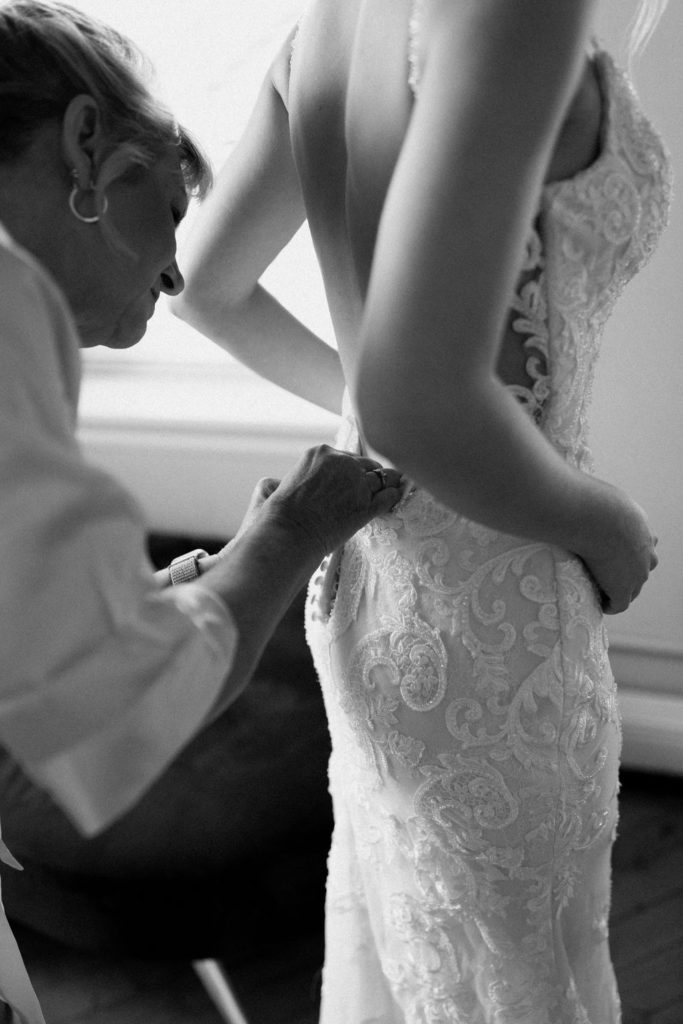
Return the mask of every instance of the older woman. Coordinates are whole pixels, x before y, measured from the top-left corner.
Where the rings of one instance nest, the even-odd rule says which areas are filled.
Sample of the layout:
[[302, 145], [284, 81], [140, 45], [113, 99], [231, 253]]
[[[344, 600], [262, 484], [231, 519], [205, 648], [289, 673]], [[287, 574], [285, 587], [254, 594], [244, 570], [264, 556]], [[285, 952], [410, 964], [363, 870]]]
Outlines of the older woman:
[[[0, 335], [4, 363], [0, 381], [0, 521], [2, 682], [0, 686], [0, 738], [31, 778], [51, 793], [85, 833], [96, 833], [133, 805], [193, 735], [242, 691], [256, 660], [287, 605], [324, 554], [398, 499], [398, 473], [382, 471], [375, 461], [321, 449], [310, 451], [282, 484], [258, 488], [248, 522], [221, 558], [189, 558], [159, 585], [144, 554], [144, 525], [133, 500], [116, 482], [84, 461], [73, 434], [79, 383], [79, 345], [131, 346], [141, 339], [161, 293], [177, 295], [184, 285], [175, 257], [175, 230], [186, 211], [189, 195], [206, 191], [209, 171], [195, 145], [146, 91], [133, 47], [119, 35], [61, 4], [14, 0], [0, 8]], [[0, 916], [0, 998], [24, 1024], [38, 1024], [43, 1018], [3, 912]]]

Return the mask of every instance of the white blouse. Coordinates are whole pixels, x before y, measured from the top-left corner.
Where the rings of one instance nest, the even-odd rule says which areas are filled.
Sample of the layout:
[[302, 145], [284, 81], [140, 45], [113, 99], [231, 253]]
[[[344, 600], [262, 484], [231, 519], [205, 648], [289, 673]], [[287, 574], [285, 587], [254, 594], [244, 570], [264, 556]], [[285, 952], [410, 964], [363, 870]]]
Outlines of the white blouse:
[[[233, 659], [238, 636], [233, 619], [220, 598], [197, 582], [159, 591], [145, 549], [145, 525], [135, 501], [114, 479], [85, 461], [74, 434], [80, 374], [79, 338], [64, 298], [43, 269], [0, 227], [0, 739], [36, 783], [50, 792], [85, 834], [95, 833], [129, 808], [199, 729], [218, 696]], [[32, 1024], [43, 1021], [2, 911], [0, 918], [0, 995]], [[10, 859], [3, 846], [0, 857]]]

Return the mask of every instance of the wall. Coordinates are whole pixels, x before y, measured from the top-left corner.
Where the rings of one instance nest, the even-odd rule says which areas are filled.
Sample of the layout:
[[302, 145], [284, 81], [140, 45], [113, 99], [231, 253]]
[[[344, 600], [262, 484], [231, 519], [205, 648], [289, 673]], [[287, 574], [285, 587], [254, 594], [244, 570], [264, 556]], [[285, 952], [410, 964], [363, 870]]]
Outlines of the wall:
[[[659, 566], [639, 598], [626, 613], [608, 620], [615, 669], [625, 700], [641, 701], [643, 722], [661, 720], [657, 741], [663, 751], [668, 746], [667, 763], [683, 764], [683, 476], [683, 348], [681, 330], [683, 322], [683, 204], [675, 200], [670, 225], [654, 258], [624, 293], [608, 326], [595, 385], [592, 439], [598, 473], [623, 488], [646, 509], [659, 540]], [[683, 3], [672, 0], [659, 29], [635, 69], [636, 85], [647, 113], [665, 137], [679, 178], [683, 167], [682, 72]], [[617, 38], [625, 14], [613, 5], [603, 27], [606, 40]]]

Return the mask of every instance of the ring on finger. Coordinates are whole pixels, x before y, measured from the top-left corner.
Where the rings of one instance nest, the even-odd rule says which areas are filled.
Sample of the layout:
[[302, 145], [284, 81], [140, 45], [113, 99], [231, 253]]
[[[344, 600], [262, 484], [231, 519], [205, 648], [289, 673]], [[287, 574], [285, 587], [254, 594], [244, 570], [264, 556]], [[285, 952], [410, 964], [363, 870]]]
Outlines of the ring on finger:
[[376, 468], [370, 471], [373, 474], [377, 476], [380, 482], [380, 489], [383, 489], [387, 487], [387, 477], [385, 469], [380, 467], [381, 468]]

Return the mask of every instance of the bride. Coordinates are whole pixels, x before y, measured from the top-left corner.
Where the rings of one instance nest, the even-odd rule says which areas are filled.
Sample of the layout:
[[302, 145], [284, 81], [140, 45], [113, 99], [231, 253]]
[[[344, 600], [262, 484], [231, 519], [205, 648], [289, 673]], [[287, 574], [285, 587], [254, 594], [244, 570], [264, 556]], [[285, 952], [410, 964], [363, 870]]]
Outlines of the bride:
[[[329, 866], [322, 1019], [325, 1023], [618, 1024], [619, 1004], [608, 948], [610, 852], [616, 824], [620, 728], [602, 614], [625, 610], [656, 565], [655, 541], [643, 511], [622, 492], [592, 475], [587, 439], [588, 398], [601, 332], [619, 292], [650, 255], [667, 218], [671, 179], [666, 154], [623, 72], [592, 39], [595, 0], [314, 0], [269, 70], [248, 127], [206, 204], [186, 258], [189, 283], [176, 305], [181, 316], [265, 377], [343, 416], [337, 446], [382, 455], [405, 474], [408, 484], [399, 505], [358, 533], [311, 581], [307, 627], [334, 739], [329, 776], [336, 824]], [[311, 333], [259, 284], [260, 275], [307, 218], [325, 283], [339, 354]], [[637, 29], [643, 38], [652, 29], [663, 0], [643, 0]]]

